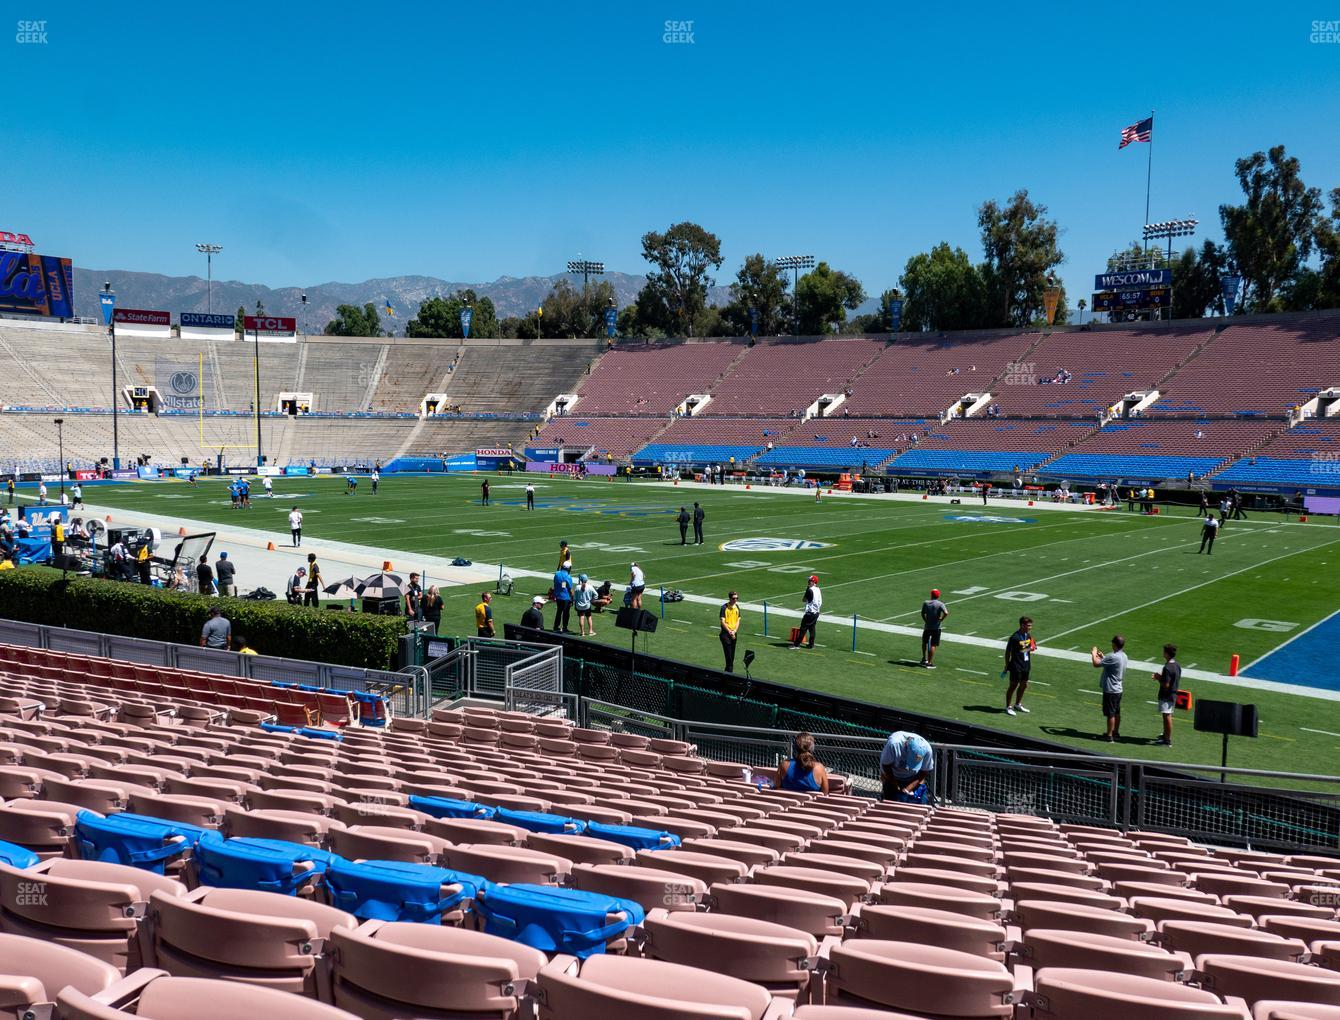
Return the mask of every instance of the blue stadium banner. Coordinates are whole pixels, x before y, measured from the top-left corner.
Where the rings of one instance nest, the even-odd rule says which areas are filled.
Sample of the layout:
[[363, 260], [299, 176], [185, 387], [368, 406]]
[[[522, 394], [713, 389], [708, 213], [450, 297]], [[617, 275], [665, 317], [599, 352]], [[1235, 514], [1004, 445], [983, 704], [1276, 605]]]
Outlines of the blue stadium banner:
[[900, 332], [903, 312], [903, 301], [900, 299], [892, 299], [889, 303], [889, 311], [891, 323], [891, 332]]
[[0, 312], [67, 318], [74, 317], [72, 264], [70, 259], [25, 252], [0, 251]]
[[759, 313], [757, 308], [753, 307], [749, 308], [750, 326], [750, 332], [751, 336], [757, 336], [759, 325]]
[[473, 313], [472, 309], [467, 306], [460, 311], [460, 321], [464, 339], [468, 339]]
[[180, 316], [180, 326], [190, 328], [210, 328], [235, 329], [235, 314], [216, 314], [183, 312]]
[[1172, 282], [1172, 273], [1170, 269], [1147, 269], [1102, 273], [1095, 276], [1095, 290], [1100, 291], [1129, 290], [1140, 288], [1170, 287]]
[[108, 291], [103, 291], [99, 296], [104, 325], [111, 326], [116, 300], [116, 295]]
[[611, 307], [606, 309], [605, 314], [605, 321], [607, 333], [607, 337], [612, 338], [616, 335], [617, 310]]
[[1235, 274], [1228, 274], [1221, 278], [1221, 285], [1226, 314], [1231, 316], [1234, 312], [1239, 291], [1242, 281], [1242, 276]]

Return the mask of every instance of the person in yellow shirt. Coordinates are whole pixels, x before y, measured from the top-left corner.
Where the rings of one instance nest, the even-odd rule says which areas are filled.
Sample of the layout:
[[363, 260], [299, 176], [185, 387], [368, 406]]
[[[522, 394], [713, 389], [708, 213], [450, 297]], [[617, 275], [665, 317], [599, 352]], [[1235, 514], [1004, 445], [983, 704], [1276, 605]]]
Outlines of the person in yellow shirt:
[[491, 594], [485, 591], [481, 596], [481, 602], [475, 606], [475, 616], [478, 636], [491, 638], [495, 636], [495, 630], [491, 602]]
[[738, 603], [738, 592], [731, 590], [728, 595], [728, 601], [722, 605], [719, 616], [720, 622], [720, 637], [725, 661], [724, 668], [726, 672], [733, 673], [734, 660], [738, 631], [740, 626], [741, 612]]
[[250, 648], [248, 643], [248, 639], [244, 636], [239, 635], [235, 638], [238, 645], [237, 652], [244, 655], [255, 655], [259, 654], [255, 650]]

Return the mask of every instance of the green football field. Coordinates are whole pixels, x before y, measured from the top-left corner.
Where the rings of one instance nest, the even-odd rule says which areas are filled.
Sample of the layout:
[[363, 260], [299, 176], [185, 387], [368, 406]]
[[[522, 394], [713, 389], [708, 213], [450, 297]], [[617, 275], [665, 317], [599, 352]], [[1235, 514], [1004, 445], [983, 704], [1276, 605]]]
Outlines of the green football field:
[[[305, 536], [364, 546], [412, 570], [413, 553], [502, 565], [518, 578], [516, 595], [494, 601], [499, 622], [519, 620], [531, 594], [547, 592], [561, 538], [574, 549], [574, 571], [624, 584], [633, 559], [646, 569], [648, 608], [660, 613], [660, 587], [683, 590], [689, 599], [667, 606], [658, 633], [639, 640], [639, 651], [720, 667], [716, 610], [731, 587], [747, 606], [738, 655], [755, 650], [754, 676], [1054, 740], [1088, 750], [1189, 762], [1219, 762], [1220, 738], [1192, 731], [1189, 713], [1179, 713], [1173, 749], [1152, 745], [1160, 726], [1148, 669], [1127, 672], [1121, 743], [1102, 743], [1097, 673], [1082, 656], [1121, 632], [1133, 662], [1155, 662], [1165, 641], [1175, 642], [1194, 696], [1257, 703], [1262, 718], [1259, 740], [1235, 740], [1230, 765], [1334, 774], [1340, 745], [1340, 702], [1272, 690], [1250, 689], [1193, 677], [1198, 671], [1226, 674], [1233, 653], [1247, 666], [1331, 616], [1340, 605], [1340, 528], [1330, 519], [1304, 523], [1276, 516], [1226, 524], [1211, 557], [1198, 554], [1199, 522], [1186, 508], [1151, 517], [1119, 511], [1058, 512], [1013, 501], [947, 503], [838, 497], [821, 501], [792, 492], [536, 478], [537, 510], [525, 510], [524, 476], [492, 476], [492, 506], [480, 506], [480, 476], [385, 478], [375, 498], [365, 478], [351, 498], [342, 479], [278, 479], [275, 498], [244, 514], [230, 509], [224, 480], [101, 486], [87, 495], [97, 503], [272, 532], [286, 541], [285, 514], [295, 501], [306, 511]], [[1003, 643], [1024, 613], [1033, 617], [1040, 646], [1026, 703], [1031, 715], [1005, 716], [1001, 674]], [[820, 576], [825, 603], [815, 651], [791, 651], [785, 643], [801, 598], [809, 573]], [[932, 587], [940, 588], [951, 612], [934, 672], [919, 667], [919, 607]], [[472, 634], [477, 589], [445, 589], [444, 633]], [[704, 545], [681, 547], [674, 515], [696, 498], [707, 510]], [[626, 647], [629, 637], [602, 614], [597, 639]], [[1326, 661], [1318, 684], [1340, 690], [1340, 663]]]

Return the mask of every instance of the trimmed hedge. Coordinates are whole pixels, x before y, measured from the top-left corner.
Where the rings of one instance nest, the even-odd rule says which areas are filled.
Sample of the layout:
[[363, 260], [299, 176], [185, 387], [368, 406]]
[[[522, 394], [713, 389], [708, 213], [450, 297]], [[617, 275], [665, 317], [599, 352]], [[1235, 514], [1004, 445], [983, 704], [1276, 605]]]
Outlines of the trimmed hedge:
[[392, 669], [399, 637], [405, 632], [404, 618], [289, 606], [286, 602], [263, 602], [231, 598], [219, 599], [108, 580], [73, 577], [63, 581], [60, 571], [35, 566], [0, 572], [0, 617], [26, 622], [192, 645], [197, 644], [210, 607], [217, 604], [232, 624], [233, 635], [246, 635], [249, 645], [259, 653], [376, 669]]

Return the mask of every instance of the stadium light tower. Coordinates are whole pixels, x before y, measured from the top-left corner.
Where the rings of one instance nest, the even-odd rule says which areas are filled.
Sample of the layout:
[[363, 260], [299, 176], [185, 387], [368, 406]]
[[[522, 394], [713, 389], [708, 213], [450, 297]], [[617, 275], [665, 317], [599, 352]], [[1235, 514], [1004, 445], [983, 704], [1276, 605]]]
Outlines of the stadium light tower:
[[[567, 272], [574, 274], [581, 274], [583, 278], [583, 311], [588, 313], [588, 284], [590, 275], [604, 275], [605, 267], [603, 262], [584, 259], [580, 258], [567, 261]], [[591, 331], [588, 321], [587, 329], [588, 335]]]
[[793, 270], [793, 312], [795, 320], [795, 335], [799, 335], [798, 277], [800, 269], [812, 269], [815, 265], [815, 257], [811, 255], [801, 255], [783, 257], [775, 260], [774, 264], [784, 270]]
[[[1167, 265], [1171, 274], [1171, 248], [1173, 238], [1190, 236], [1194, 235], [1198, 226], [1198, 221], [1195, 217], [1175, 220], [1145, 224], [1143, 228], [1143, 238], [1147, 245], [1150, 240], [1167, 240]], [[1172, 316], [1171, 299], [1172, 289], [1170, 284], [1169, 291], [1169, 320]]]
[[197, 243], [195, 247], [198, 252], [207, 255], [207, 302], [208, 312], [212, 314], [212, 255], [222, 252], [222, 245], [208, 243]]
[[64, 418], [58, 417], [53, 420], [58, 432], [58, 452], [61, 481], [61, 488], [62, 504], [64, 502], [66, 467], [63, 451], [63, 430]]
[[[111, 344], [112, 363], [111, 367], [113, 428], [113, 470], [119, 470], [121, 466], [119, 456], [119, 398], [117, 392], [118, 385], [117, 376], [117, 347], [115, 321], [114, 316], [109, 323], [108, 328]], [[112, 295], [111, 282], [107, 280], [103, 287], [103, 294]]]

